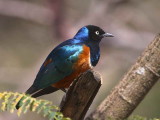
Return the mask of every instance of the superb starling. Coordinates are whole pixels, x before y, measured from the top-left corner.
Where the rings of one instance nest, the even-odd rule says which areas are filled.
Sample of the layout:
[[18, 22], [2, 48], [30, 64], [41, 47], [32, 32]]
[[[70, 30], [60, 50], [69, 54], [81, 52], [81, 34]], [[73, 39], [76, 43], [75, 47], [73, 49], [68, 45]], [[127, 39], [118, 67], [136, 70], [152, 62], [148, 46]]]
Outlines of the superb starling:
[[72, 39], [67, 40], [63, 42], [53, 49], [44, 62], [41, 67], [32, 85], [26, 92], [26, 94], [30, 94], [33, 97], [37, 97], [54, 92], [60, 89], [64, 91], [66, 87], [67, 89], [76, 77], [77, 78], [81, 73], [82, 73], [92, 68], [97, 65], [98, 62], [100, 57], [100, 49], [99, 44], [102, 38], [107, 37], [113, 37], [113, 35], [109, 33], [104, 32], [101, 28], [93, 25], [88, 25], [81, 28]]

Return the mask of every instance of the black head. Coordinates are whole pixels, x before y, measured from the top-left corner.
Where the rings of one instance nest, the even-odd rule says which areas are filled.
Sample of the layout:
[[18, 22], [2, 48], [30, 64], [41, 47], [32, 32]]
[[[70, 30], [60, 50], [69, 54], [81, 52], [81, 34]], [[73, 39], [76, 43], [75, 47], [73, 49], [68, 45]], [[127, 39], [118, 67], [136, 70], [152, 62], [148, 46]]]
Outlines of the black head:
[[89, 25], [85, 27], [87, 28], [89, 32], [89, 36], [90, 40], [95, 41], [99, 41], [104, 37], [113, 37], [113, 35], [109, 33], [104, 32], [104, 30], [97, 26], [92, 25]]
[[103, 31], [100, 27], [92, 25], [88, 25], [83, 27], [77, 32], [77, 34], [73, 37], [76, 39], [78, 39], [84, 41], [85, 41], [100, 42], [103, 37], [113, 37], [113, 35], [109, 33], [105, 33], [104, 30]]

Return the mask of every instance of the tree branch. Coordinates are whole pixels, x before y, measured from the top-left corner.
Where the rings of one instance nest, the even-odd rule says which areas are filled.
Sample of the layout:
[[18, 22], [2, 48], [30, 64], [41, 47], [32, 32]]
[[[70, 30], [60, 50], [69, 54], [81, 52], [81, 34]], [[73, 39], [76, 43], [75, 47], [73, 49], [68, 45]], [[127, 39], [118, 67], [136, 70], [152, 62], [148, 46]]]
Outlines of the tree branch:
[[143, 99], [145, 96], [156, 82], [157, 82], [160, 77], [160, 34], [156, 36], [156, 37], [147, 48], [144, 52], [138, 59], [136, 63], [131, 68], [128, 72], [123, 78], [120, 82], [113, 90], [109, 96], [105, 99], [95, 111], [86, 118], [86, 120], [97, 120], [95, 119], [101, 120], [105, 120], [109, 118], [111, 118], [115, 120], [121, 120], [127, 118], [133, 111]]
[[73, 120], [81, 120], [83, 119], [91, 104], [99, 89], [101, 85], [101, 78], [99, 74], [91, 70], [89, 70], [83, 74], [78, 78], [73, 83], [67, 92], [62, 101], [60, 106], [61, 110], [61, 111], [65, 117], [69, 117]]

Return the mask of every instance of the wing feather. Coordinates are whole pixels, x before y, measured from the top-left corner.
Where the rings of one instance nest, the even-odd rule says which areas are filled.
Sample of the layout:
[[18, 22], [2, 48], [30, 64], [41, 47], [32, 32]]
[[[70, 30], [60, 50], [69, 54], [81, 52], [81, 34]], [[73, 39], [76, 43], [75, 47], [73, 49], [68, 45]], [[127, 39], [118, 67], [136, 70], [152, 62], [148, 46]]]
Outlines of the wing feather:
[[52, 51], [50, 55], [48, 56], [46, 60], [48, 60], [52, 59], [52, 61], [50, 62], [44, 62], [41, 68], [40, 69], [39, 73], [38, 73], [34, 82], [33, 85], [35, 88], [40, 89], [45, 88], [59, 81], [65, 77], [69, 75], [73, 72], [73, 66], [76, 62], [78, 60], [78, 56], [82, 53], [83, 49], [83, 46], [81, 45], [66, 45]]

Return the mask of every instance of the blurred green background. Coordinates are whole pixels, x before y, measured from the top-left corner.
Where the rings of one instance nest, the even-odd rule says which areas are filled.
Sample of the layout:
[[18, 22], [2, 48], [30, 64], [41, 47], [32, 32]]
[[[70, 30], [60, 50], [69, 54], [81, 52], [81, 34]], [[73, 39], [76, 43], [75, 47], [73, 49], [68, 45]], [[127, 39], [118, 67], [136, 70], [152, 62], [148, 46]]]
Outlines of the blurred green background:
[[[119, 81], [135, 61], [140, 54], [160, 30], [160, 0], [84, 0], [77, 1], [73, 0], [0, 0], [0, 92], [7, 91], [20, 92], [24, 92], [32, 83], [42, 63], [51, 50], [59, 43], [74, 36], [78, 29], [85, 25], [92, 24], [102, 27], [107, 32], [114, 34], [115, 38], [104, 39], [101, 43], [101, 59], [95, 69], [102, 75], [103, 80], [103, 84], [99, 91], [88, 112], [88, 114], [96, 108], [109, 93], [111, 90]], [[133, 113], [133, 115], [138, 115], [145, 116], [149, 118], [160, 117], [160, 82], [158, 82], [147, 95]], [[45, 120], [42, 116], [30, 112], [18, 118], [16, 114], [11, 114], [7, 112], [0, 112], [0, 120], [27, 120], [31, 119], [36, 120]], [[40, 97], [51, 101], [58, 106], [64, 93], [61, 90], [52, 94]]]

